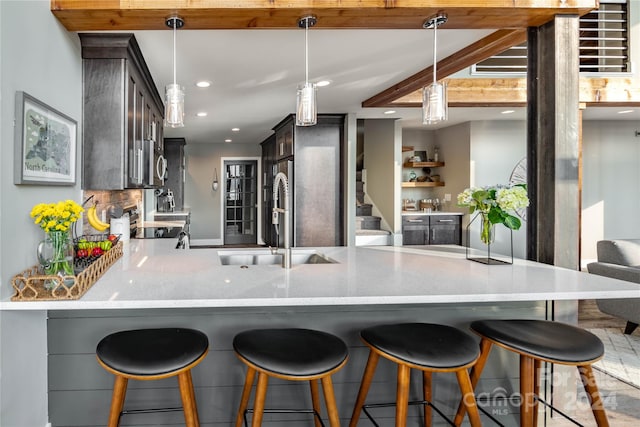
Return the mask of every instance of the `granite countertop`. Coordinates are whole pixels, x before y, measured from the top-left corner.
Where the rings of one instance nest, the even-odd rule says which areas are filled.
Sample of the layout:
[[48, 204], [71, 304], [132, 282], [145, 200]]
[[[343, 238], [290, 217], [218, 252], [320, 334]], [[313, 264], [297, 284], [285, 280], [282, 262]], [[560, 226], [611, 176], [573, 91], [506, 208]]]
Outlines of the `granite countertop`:
[[[330, 264], [301, 264], [287, 270], [277, 265], [249, 265], [247, 269], [237, 265], [221, 265], [218, 248], [175, 250], [175, 239], [134, 239], [124, 243], [124, 253], [79, 301], [12, 302], [7, 300], [0, 302], [1, 310], [47, 310], [159, 308], [303, 306], [412, 304], [558, 300], [640, 297], [640, 290], [636, 284], [518, 259], [511, 265], [485, 265], [465, 259], [465, 249], [459, 246], [355, 247], [300, 248], [305, 251], [314, 250], [337, 262]], [[238, 253], [246, 250], [224, 249], [225, 253]]]

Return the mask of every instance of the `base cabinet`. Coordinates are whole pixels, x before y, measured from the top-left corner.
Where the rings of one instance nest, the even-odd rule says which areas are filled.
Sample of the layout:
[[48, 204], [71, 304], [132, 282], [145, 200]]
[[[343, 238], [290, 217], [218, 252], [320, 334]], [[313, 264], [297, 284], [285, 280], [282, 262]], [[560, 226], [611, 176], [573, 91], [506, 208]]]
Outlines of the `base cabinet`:
[[457, 215], [404, 215], [403, 220], [402, 232], [403, 234], [403, 245], [412, 245], [461, 244], [461, 216]]

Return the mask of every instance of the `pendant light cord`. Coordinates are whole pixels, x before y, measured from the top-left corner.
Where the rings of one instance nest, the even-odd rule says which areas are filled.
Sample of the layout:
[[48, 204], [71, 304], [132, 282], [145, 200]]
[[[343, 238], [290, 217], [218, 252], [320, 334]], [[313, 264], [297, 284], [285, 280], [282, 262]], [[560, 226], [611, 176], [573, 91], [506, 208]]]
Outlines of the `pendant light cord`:
[[176, 45], [177, 23], [177, 18], [174, 17], [173, 20], [173, 76], [174, 84], [175, 86], [177, 81], [176, 76]]
[[308, 85], [308, 37], [309, 21], [309, 17], [305, 18], [305, 85]]
[[437, 60], [436, 54], [437, 46], [437, 30], [438, 24], [437, 19], [434, 19], [434, 36], [433, 57], [433, 81], [434, 85], [436, 82]]

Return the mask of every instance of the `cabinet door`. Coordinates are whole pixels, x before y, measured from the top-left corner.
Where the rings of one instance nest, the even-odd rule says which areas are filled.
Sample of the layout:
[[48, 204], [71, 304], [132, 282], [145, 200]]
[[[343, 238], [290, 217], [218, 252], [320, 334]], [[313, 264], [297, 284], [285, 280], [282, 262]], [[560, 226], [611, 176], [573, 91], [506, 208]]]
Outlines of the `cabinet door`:
[[276, 132], [276, 159], [279, 160], [293, 155], [293, 149], [294, 127], [293, 122], [285, 125]]
[[402, 229], [403, 235], [403, 245], [424, 245], [428, 243], [429, 234], [429, 220], [428, 216], [405, 216], [403, 219], [403, 225]]
[[430, 221], [429, 240], [429, 244], [452, 244], [461, 245], [461, 231], [460, 224], [461, 218], [458, 216], [431, 216]]
[[127, 83], [127, 132], [126, 136], [127, 158], [127, 186], [132, 186], [138, 181], [137, 168], [138, 161], [137, 159], [138, 153], [136, 152], [135, 141], [136, 115], [136, 105], [137, 83], [135, 77], [129, 72]]

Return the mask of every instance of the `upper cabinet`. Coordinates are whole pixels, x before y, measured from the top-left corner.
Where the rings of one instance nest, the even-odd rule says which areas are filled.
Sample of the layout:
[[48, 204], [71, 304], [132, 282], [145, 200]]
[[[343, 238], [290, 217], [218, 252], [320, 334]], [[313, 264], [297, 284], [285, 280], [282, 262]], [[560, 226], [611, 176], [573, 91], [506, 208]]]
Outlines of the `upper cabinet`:
[[83, 169], [82, 188], [97, 190], [118, 190], [130, 188], [151, 188], [162, 184], [157, 178], [158, 159], [163, 155], [163, 122], [164, 106], [133, 34], [122, 33], [112, 34], [85, 33], [79, 35], [82, 47], [83, 69]]

